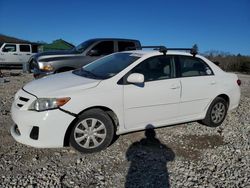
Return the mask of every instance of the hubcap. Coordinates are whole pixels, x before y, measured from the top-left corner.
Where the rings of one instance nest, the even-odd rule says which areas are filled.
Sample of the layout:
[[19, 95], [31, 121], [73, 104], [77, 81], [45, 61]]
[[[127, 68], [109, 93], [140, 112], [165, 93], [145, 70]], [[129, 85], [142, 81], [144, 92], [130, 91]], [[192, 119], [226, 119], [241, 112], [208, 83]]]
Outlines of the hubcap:
[[74, 138], [77, 143], [78, 144], [82, 147], [87, 149], [99, 147], [98, 146], [105, 140], [106, 136], [106, 128], [104, 124], [99, 120], [94, 118], [88, 118], [78, 123], [78, 124], [74, 130]]
[[226, 113], [226, 108], [224, 104], [220, 102], [216, 104], [215, 104], [213, 108], [212, 107], [211, 118], [214, 123], [218, 123], [222, 121]]

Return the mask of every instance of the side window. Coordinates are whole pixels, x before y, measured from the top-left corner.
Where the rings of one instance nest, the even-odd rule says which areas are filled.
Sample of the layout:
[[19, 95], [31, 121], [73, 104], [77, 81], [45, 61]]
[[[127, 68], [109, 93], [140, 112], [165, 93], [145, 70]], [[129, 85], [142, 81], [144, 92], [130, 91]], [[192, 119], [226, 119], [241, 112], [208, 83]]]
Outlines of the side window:
[[36, 45], [32, 45], [32, 53], [37, 53], [38, 51], [38, 46]]
[[194, 57], [184, 56], [179, 56], [180, 68], [181, 77], [189, 77], [198, 76], [213, 75], [213, 73], [210, 67], [204, 62], [200, 59]]
[[119, 53], [120, 51], [135, 50], [136, 49], [135, 44], [134, 42], [120, 41], [118, 43], [118, 49]]
[[104, 41], [97, 44], [97, 45], [93, 47], [91, 51], [94, 52], [94, 56], [97, 56], [106, 55], [110, 54], [114, 52], [114, 45], [113, 41]]
[[3, 47], [2, 52], [16, 52], [16, 45], [12, 44], [7, 44]]
[[30, 51], [30, 46], [28, 45], [20, 45], [20, 52], [30, 52], [31, 50]]
[[132, 73], [140, 73], [144, 75], [145, 82], [150, 81], [154, 81], [158, 80], [167, 79], [174, 77], [174, 72], [172, 58], [171, 56], [156, 56], [158, 57], [153, 57], [145, 60], [135, 67], [132, 71]]

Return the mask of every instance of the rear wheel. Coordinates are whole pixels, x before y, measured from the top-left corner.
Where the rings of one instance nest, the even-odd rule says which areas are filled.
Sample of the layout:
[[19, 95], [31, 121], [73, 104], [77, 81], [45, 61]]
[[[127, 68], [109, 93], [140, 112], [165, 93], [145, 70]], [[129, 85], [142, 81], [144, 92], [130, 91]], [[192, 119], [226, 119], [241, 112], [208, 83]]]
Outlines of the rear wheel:
[[206, 115], [205, 119], [201, 121], [204, 124], [208, 126], [215, 127], [221, 125], [225, 118], [227, 113], [228, 108], [228, 104], [226, 100], [220, 97], [218, 97], [214, 99], [209, 108]]
[[104, 149], [109, 146], [113, 139], [114, 135], [114, 126], [111, 119], [110, 118], [105, 112], [99, 109], [95, 109], [87, 111], [80, 116], [78, 121], [75, 124], [72, 130], [70, 137], [70, 142], [71, 146], [75, 148], [77, 150], [84, 153], [90, 153], [99, 151]]

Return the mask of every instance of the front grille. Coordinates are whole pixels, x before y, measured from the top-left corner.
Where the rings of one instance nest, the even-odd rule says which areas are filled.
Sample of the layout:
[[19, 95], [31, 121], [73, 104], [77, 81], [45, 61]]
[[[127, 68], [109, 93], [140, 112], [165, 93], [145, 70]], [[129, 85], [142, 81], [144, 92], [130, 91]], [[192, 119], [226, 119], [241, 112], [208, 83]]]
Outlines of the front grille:
[[28, 98], [23, 97], [19, 97], [20, 100], [26, 102], [30, 101], [29, 100]]
[[16, 102], [16, 105], [20, 108], [22, 108], [30, 99], [25, 97], [19, 96]]

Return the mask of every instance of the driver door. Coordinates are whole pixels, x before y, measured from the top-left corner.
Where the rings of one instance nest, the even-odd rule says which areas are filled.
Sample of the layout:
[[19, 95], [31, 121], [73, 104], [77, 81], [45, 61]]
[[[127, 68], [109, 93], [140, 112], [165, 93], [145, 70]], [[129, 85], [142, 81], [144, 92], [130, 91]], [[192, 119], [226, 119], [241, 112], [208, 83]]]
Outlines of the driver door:
[[88, 64], [106, 55], [108, 55], [112, 53], [114, 53], [114, 41], [102, 41], [95, 44], [94, 45], [94, 46], [90, 48], [86, 54], [86, 55], [83, 59], [80, 55], [79, 60], [79, 67], [80, 67], [84, 65]]
[[17, 48], [16, 44], [4, 44], [6, 45], [2, 48], [1, 55], [1, 62], [6, 63], [12, 64], [16, 64], [19, 63], [18, 57]]
[[175, 78], [175, 68], [172, 56], [157, 56], [145, 60], [134, 68], [130, 73], [140, 73], [144, 75], [145, 82], [144, 85], [128, 84], [124, 85], [124, 103], [125, 125], [126, 129], [130, 129], [131, 130], [145, 127], [150, 124], [155, 127], [160, 126], [167, 122], [167, 121], [175, 119], [179, 114], [179, 109], [181, 86], [179, 78]]

